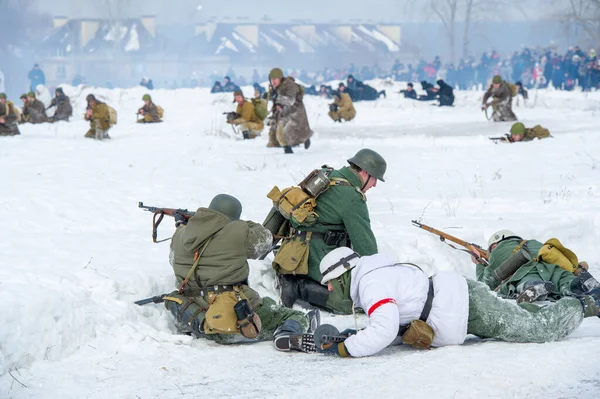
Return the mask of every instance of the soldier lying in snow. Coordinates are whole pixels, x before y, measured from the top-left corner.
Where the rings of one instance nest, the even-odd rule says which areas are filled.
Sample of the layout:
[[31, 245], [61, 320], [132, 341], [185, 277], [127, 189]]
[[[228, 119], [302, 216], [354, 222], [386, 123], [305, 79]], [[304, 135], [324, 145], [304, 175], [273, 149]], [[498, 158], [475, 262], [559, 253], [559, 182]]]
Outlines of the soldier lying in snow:
[[[555, 300], [567, 296], [578, 296], [587, 292], [591, 289], [600, 287], [600, 283], [587, 271], [587, 262], [579, 263], [575, 254], [566, 248], [556, 239], [549, 240], [544, 244], [534, 239], [524, 240], [509, 230], [500, 230], [492, 235], [488, 241], [490, 256], [488, 265], [481, 264], [473, 257], [473, 261], [477, 266], [476, 270], [477, 280], [483, 282], [504, 298], [516, 298], [518, 303], [525, 302], [532, 302], [550, 297]], [[476, 248], [471, 248], [472, 252], [479, 258], [479, 253]]]
[[536, 138], [540, 140], [545, 138], [552, 137], [548, 129], [545, 128], [540, 125], [537, 125], [532, 128], [526, 128], [523, 123], [519, 122], [515, 122], [512, 126], [510, 130], [510, 134], [500, 137], [491, 137], [490, 139], [496, 142], [506, 142], [510, 143], [519, 142], [527, 142], [532, 141]]
[[[329, 253], [322, 261], [320, 267], [324, 284], [328, 284], [330, 290], [340, 290], [341, 294], [351, 298], [355, 305], [365, 310], [369, 318], [369, 326], [359, 331], [349, 329], [332, 336], [320, 336], [318, 328], [313, 340], [320, 345], [316, 349], [321, 353], [343, 357], [358, 357], [374, 355], [392, 344], [401, 336], [403, 342], [419, 348], [437, 347], [462, 344], [469, 333], [484, 338], [494, 338], [510, 342], [529, 343], [540, 343], [560, 340], [572, 333], [582, 322], [585, 317], [594, 317], [600, 315], [600, 287], [578, 298], [567, 297], [541, 308], [532, 306], [526, 309], [512, 302], [499, 298], [482, 283], [473, 281], [453, 272], [439, 272], [430, 278], [419, 268], [409, 264], [397, 263], [393, 257], [382, 254], [361, 257], [347, 247], [341, 247]], [[350, 285], [332, 284], [343, 276], [349, 276]]]

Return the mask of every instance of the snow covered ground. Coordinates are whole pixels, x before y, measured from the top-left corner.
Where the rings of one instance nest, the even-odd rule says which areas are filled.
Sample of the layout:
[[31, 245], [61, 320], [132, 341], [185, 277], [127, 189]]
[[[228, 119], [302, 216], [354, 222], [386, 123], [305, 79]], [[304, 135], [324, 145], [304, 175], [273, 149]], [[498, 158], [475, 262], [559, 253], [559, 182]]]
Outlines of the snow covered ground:
[[[527, 126], [542, 124], [550, 129], [555, 138], [529, 143], [497, 146], [486, 137], [506, 134], [511, 124], [488, 122], [478, 107], [482, 92], [458, 92], [455, 108], [440, 108], [403, 99], [397, 92], [403, 85], [376, 84], [388, 90], [388, 99], [355, 105], [359, 114], [354, 122], [334, 125], [327, 116], [327, 101], [308, 96], [306, 102], [315, 136], [310, 150], [298, 149], [295, 155], [284, 155], [280, 149], [266, 149], [266, 134], [253, 141], [241, 141], [224, 122], [222, 112], [232, 110], [231, 94], [213, 95], [204, 90], [152, 91], [155, 102], [165, 108], [165, 124], [135, 125], [135, 112], [141, 105], [142, 89], [93, 91], [119, 111], [119, 123], [110, 133], [113, 139], [104, 143], [82, 138], [89, 126], [82, 118], [87, 89], [65, 87], [75, 104], [74, 122], [21, 127], [22, 137], [0, 137], [0, 304], [0, 398], [114, 398], [295, 397], [520, 398], [600, 398], [600, 319], [586, 319], [577, 331], [561, 343], [517, 344], [471, 339], [463, 346], [423, 351], [396, 346], [373, 358], [349, 359], [275, 352], [270, 343], [226, 347], [176, 334], [163, 305], [135, 306], [132, 301], [174, 290], [174, 281], [168, 261], [168, 243], [152, 244], [150, 234], [151, 214], [137, 210], [137, 203], [193, 209], [207, 205], [215, 194], [223, 192], [238, 196], [244, 205], [243, 217], [261, 222], [271, 206], [266, 194], [274, 184], [283, 187], [299, 182], [310, 170], [326, 163], [338, 168], [361, 147], [377, 149], [388, 161], [386, 180], [368, 193], [368, 205], [380, 250], [394, 253], [399, 260], [415, 262], [430, 271], [453, 270], [474, 278], [474, 267], [466, 254], [450, 249], [434, 237], [410, 225], [413, 218], [482, 245], [493, 230], [509, 228], [524, 236], [544, 240], [556, 236], [590, 264], [592, 273], [600, 274], [600, 93], [587, 94], [540, 91], [527, 107], [516, 107], [515, 112]], [[251, 261], [251, 284], [265, 295], [274, 295], [269, 261]], [[353, 326], [352, 317], [323, 317], [341, 329]], [[167, 238], [175, 228], [167, 217], [158, 234]]]

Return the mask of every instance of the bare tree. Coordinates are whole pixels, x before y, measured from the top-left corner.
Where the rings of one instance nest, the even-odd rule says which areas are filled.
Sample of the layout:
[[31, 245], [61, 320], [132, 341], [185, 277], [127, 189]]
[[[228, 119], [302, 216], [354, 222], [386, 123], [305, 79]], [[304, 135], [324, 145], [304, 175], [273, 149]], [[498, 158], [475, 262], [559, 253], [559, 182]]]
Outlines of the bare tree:
[[450, 56], [451, 62], [455, 62], [456, 26], [457, 13], [461, 0], [430, 0], [430, 6], [432, 10], [438, 17], [442, 23], [446, 32], [450, 47]]
[[596, 42], [600, 41], [600, 0], [569, 0], [567, 8], [562, 14], [562, 19], [569, 23], [574, 23], [582, 27], [589, 36]]

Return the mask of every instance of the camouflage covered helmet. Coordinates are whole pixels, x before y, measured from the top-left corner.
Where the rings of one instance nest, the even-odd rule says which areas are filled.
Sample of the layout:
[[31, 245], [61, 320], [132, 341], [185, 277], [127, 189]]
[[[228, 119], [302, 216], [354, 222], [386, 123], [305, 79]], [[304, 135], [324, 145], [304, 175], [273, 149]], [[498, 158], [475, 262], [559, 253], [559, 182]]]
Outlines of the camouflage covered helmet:
[[29, 97], [31, 97], [36, 98], [36, 94], [32, 91], [31, 91], [26, 95]]
[[495, 75], [492, 80], [492, 83], [497, 84], [501, 84], [502, 82], [502, 77], [499, 75]]
[[280, 79], [284, 77], [283, 72], [280, 68], [274, 68], [270, 71], [269, 76], [269, 80], [276, 79], [274, 78], [278, 78]]
[[523, 123], [519, 122], [517, 122], [513, 124], [510, 130], [511, 135], [523, 135], [526, 133], [526, 129]]
[[378, 153], [370, 149], [365, 148], [360, 150], [351, 158], [346, 161], [350, 164], [356, 166], [370, 175], [385, 183], [384, 176], [387, 166], [385, 159]]
[[224, 194], [217, 194], [212, 200], [208, 208], [212, 210], [216, 211], [226, 216], [232, 220], [239, 220], [242, 212], [242, 205], [238, 199], [230, 195]]
[[143, 101], [152, 101], [151, 98], [152, 97], [148, 94], [144, 94], [142, 98]]
[[0, 93], [0, 99], [2, 99], [6, 100], [7, 98], [6, 94], [4, 93]]

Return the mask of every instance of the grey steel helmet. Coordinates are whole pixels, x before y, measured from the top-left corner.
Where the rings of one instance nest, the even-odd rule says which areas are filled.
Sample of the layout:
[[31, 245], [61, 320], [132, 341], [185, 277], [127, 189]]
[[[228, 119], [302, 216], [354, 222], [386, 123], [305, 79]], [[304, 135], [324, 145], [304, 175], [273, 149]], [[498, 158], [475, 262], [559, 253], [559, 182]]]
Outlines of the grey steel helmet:
[[242, 212], [242, 205], [238, 199], [230, 195], [224, 194], [217, 194], [212, 200], [208, 208], [223, 214], [232, 220], [239, 220]]
[[384, 175], [387, 168], [387, 164], [384, 158], [379, 154], [373, 150], [365, 148], [360, 150], [351, 158], [347, 160], [349, 164], [354, 165], [358, 167], [377, 179], [385, 183]]

